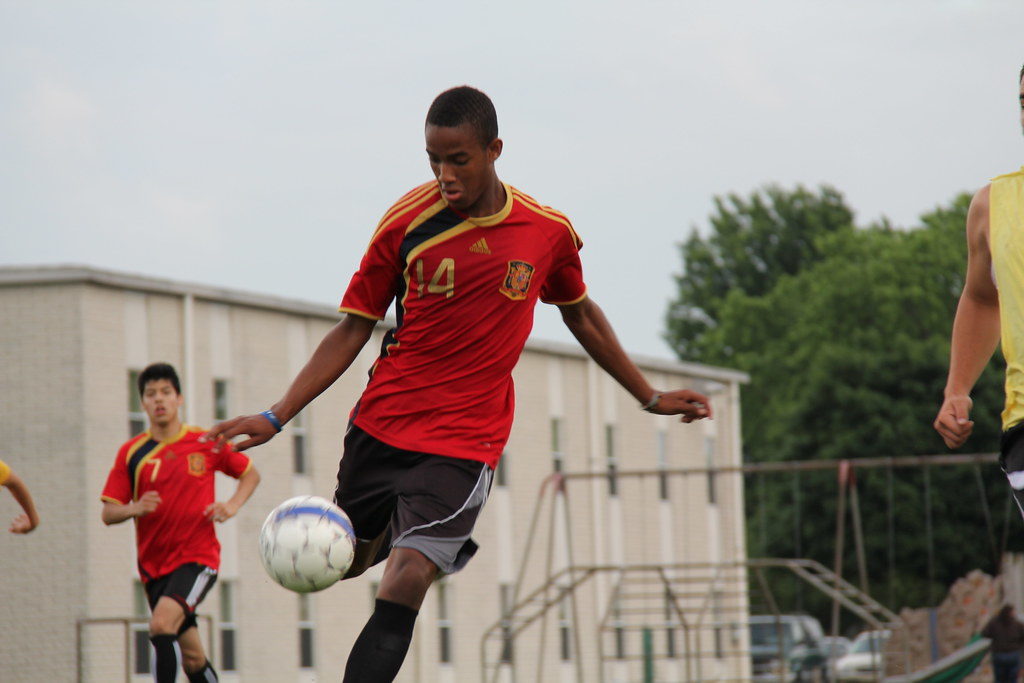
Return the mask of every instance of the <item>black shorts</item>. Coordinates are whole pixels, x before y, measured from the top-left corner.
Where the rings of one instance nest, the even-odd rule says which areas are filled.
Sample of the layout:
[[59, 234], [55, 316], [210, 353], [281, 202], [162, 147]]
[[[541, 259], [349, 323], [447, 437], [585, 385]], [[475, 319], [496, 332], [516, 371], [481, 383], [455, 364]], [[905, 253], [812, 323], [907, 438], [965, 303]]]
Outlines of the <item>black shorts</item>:
[[1024, 517], [1024, 423], [1020, 423], [1003, 432], [1001, 438], [999, 464], [1008, 478], [1012, 493], [1022, 515]]
[[197, 624], [195, 613], [196, 608], [215, 583], [218, 571], [198, 563], [185, 563], [171, 572], [146, 583], [145, 588], [151, 611], [155, 606], [161, 597], [168, 597], [176, 601], [184, 608], [185, 620], [179, 631], [179, 635]]
[[385, 540], [373, 564], [386, 559], [392, 547], [403, 547], [418, 550], [436, 565], [442, 573], [452, 573], [464, 567], [478, 547], [470, 535], [488, 495], [492, 478], [492, 470], [482, 462], [404, 450], [384, 443], [351, 424], [345, 438], [344, 453], [339, 468], [335, 502], [350, 516], [357, 538], [362, 541], [371, 541], [384, 535]]
[[1024, 422], [1015, 425], [1002, 433], [1000, 441], [1000, 451], [999, 464], [1005, 473], [1024, 471]]

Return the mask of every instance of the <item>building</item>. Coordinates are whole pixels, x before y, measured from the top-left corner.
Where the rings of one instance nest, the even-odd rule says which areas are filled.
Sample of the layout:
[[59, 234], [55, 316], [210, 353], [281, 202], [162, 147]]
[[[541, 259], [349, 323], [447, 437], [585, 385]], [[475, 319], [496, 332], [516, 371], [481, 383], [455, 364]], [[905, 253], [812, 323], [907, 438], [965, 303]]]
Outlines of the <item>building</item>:
[[[0, 429], [3, 456], [33, 489], [43, 522], [32, 535], [0, 539], [0, 678], [9, 681], [150, 681], [145, 603], [135, 571], [132, 525], [103, 526], [99, 495], [119, 444], [146, 425], [134, 387], [135, 373], [154, 360], [170, 361], [181, 373], [187, 422], [206, 426], [221, 418], [261, 410], [276, 400], [338, 316], [331, 308], [278, 298], [89, 268], [61, 267], [0, 267]], [[540, 549], [555, 532], [561, 567], [571, 546], [575, 565], [741, 561], [745, 558], [741, 477], [715, 484], [710, 478], [617, 477], [622, 470], [738, 465], [740, 461], [738, 393], [743, 373], [691, 364], [637, 358], [656, 387], [692, 386], [714, 394], [716, 419], [689, 426], [645, 413], [575, 346], [531, 341], [516, 369], [517, 420], [489, 501], [475, 534], [483, 549], [463, 573], [438, 585], [427, 597], [401, 681], [479, 681], [482, 677], [481, 634], [512, 611], [522, 555], [529, 539]], [[331, 497], [346, 419], [380, 345], [380, 329], [347, 374], [270, 442], [252, 452], [264, 481], [239, 516], [218, 528], [224, 551], [220, 578], [201, 608], [201, 627], [223, 681], [337, 681], [349, 649], [371, 609], [376, 572], [307, 597], [290, 593], [267, 579], [257, 557], [257, 534], [267, 512], [287, 497], [310, 493]], [[560, 603], [545, 616], [548, 636], [541, 644], [535, 627], [496, 655], [501, 680], [534, 680], [533, 667], [544, 660], [544, 680], [625, 680], [641, 649], [639, 634], [613, 629], [612, 663], [600, 671], [593, 626], [600, 620], [615, 578], [605, 574], [578, 587], [575, 620]], [[542, 480], [554, 470], [603, 473], [602, 478], [572, 484], [557, 513], [566, 526], [539, 524], [532, 537], [528, 532]], [[677, 646], [658, 636], [659, 680], [684, 680]], [[747, 658], [720, 651], [710, 667], [734, 677], [748, 673]], [[524, 570], [520, 597], [546, 579], [541, 553]], [[673, 640], [673, 617], [665, 611], [654, 623]], [[12, 500], [0, 496], [0, 516], [14, 514]], [[741, 629], [732, 629], [733, 641], [746, 639]], [[565, 648], [578, 637], [579, 649]]]

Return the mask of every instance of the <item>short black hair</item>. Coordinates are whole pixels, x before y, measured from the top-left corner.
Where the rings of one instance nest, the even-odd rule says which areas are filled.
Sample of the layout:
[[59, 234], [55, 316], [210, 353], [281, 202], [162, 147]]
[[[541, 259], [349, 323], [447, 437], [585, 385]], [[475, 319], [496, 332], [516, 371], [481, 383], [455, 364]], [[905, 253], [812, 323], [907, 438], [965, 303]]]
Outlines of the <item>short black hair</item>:
[[1019, 82], [1024, 79], [1024, 66], [1022, 66], [1019, 75], [1018, 82]]
[[173, 366], [164, 362], [158, 362], [150, 365], [141, 372], [138, 377], [138, 390], [141, 397], [144, 393], [145, 387], [149, 382], [160, 380], [166, 380], [170, 381], [176, 392], [180, 395], [181, 391], [179, 378]]
[[437, 96], [429, 108], [425, 124], [446, 127], [456, 127], [468, 122], [478, 133], [482, 144], [486, 146], [498, 137], [497, 115], [492, 102], [486, 94], [475, 88], [463, 85], [446, 90]]

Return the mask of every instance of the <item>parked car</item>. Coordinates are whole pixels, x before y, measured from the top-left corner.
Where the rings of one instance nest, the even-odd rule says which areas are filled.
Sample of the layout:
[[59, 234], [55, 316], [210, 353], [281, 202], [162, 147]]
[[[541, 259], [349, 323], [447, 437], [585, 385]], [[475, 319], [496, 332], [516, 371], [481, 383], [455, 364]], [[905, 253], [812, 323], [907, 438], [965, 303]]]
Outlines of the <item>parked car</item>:
[[849, 652], [851, 645], [850, 639], [842, 636], [826, 636], [822, 638], [822, 649], [830, 663], [834, 660], [837, 660]]
[[812, 682], [824, 680], [827, 673], [827, 655], [822, 645], [824, 634], [819, 622], [813, 617], [806, 615], [757, 615], [750, 618], [750, 634], [753, 675], [756, 681]]
[[838, 681], [850, 682], [861, 681], [876, 681], [882, 672], [883, 654], [891, 632], [887, 630], [862, 631], [854, 640], [848, 653], [840, 658], [836, 663], [836, 677]]

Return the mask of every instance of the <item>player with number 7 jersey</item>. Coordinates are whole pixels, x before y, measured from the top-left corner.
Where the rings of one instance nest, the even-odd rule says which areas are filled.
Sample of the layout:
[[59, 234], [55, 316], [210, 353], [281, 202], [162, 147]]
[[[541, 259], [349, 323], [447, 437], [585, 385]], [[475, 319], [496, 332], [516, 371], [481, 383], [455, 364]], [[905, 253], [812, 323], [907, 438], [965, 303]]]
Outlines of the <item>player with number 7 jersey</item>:
[[514, 409], [512, 371], [531, 331], [536, 300], [557, 305], [577, 303], [587, 295], [578, 252], [582, 243], [566, 216], [506, 184], [506, 204], [495, 214], [483, 217], [467, 217], [448, 205], [435, 181], [411, 190], [384, 215], [342, 300], [340, 311], [380, 321], [394, 299], [398, 322], [385, 336], [379, 357], [371, 368], [369, 383], [352, 413], [353, 422], [372, 436], [399, 448], [483, 462], [495, 468], [510, 433]]

